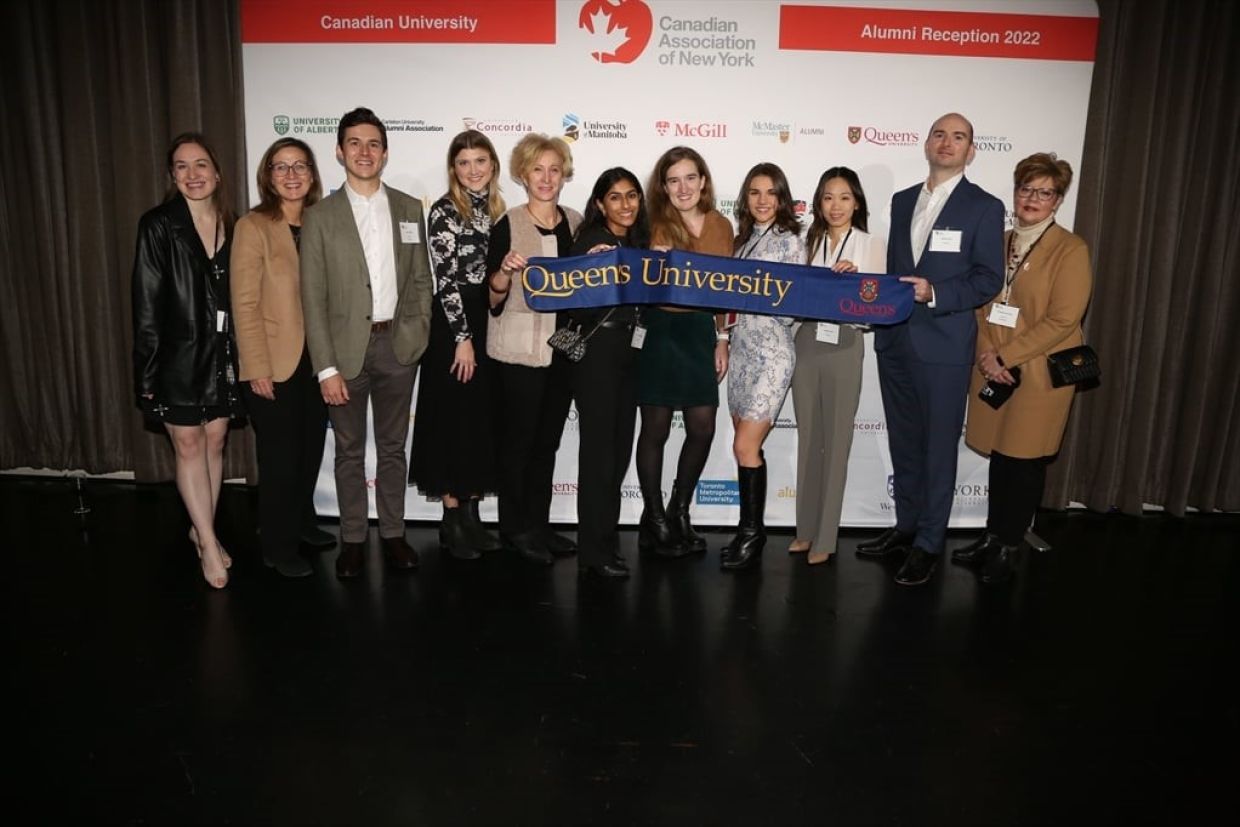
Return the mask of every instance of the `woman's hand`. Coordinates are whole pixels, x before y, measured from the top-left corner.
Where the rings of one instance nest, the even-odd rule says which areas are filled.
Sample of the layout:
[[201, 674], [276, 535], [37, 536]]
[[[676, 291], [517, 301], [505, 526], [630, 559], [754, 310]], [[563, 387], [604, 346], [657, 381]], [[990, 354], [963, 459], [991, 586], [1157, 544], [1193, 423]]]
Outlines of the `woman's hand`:
[[588, 254], [593, 254], [610, 251], [616, 248], [616, 245], [614, 245], [603, 243], [595, 245], [588, 250]]
[[721, 382], [726, 375], [728, 370], [729, 362], [730, 344], [728, 340], [717, 340], [715, 350], [715, 367], [717, 382]]
[[476, 368], [475, 351], [471, 339], [467, 339], [456, 344], [454, 359], [449, 371], [462, 383], [468, 383], [472, 378]]
[[669, 252], [672, 248], [667, 245], [651, 245], [650, 248], [651, 250], [661, 252]]
[[261, 397], [270, 401], [274, 401], [274, 388], [272, 380], [268, 378], [250, 380], [250, 390], [257, 396]]
[[1015, 379], [1007, 369], [1000, 363], [997, 351], [989, 350], [982, 353], [978, 360], [977, 365], [979, 371], [986, 380], [1008, 385], [1015, 384]]
[[835, 263], [832, 268], [833, 271], [839, 273], [853, 273], [858, 272], [857, 266], [852, 262], [848, 260], [843, 260]]

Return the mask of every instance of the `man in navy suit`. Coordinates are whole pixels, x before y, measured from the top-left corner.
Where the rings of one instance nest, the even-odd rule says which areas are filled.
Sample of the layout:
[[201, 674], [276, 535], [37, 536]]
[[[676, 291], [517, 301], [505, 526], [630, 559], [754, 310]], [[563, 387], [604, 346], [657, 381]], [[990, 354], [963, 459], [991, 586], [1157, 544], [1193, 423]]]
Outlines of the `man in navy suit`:
[[975, 309], [997, 295], [1004, 281], [1004, 208], [1001, 202], [965, 178], [964, 169], [974, 158], [973, 127], [965, 117], [951, 112], [934, 122], [924, 146], [930, 174], [925, 182], [893, 195], [886, 271], [913, 285], [916, 304], [907, 322], [875, 330], [875, 349], [894, 474], [896, 525], [875, 539], [858, 544], [857, 554], [875, 557], [902, 551], [907, 555], [895, 581], [912, 586], [929, 580], [941, 556], [953, 499], [958, 450], [976, 341]]

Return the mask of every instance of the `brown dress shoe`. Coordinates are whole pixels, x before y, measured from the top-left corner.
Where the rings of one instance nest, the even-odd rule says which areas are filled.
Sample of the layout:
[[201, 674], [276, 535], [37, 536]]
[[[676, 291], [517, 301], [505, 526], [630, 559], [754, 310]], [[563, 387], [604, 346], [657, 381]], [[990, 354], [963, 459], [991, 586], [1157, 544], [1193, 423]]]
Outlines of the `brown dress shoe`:
[[394, 570], [409, 571], [417, 569], [419, 565], [419, 560], [417, 552], [409, 544], [404, 536], [390, 538], [381, 538], [381, 542], [385, 559], [389, 567]]
[[364, 562], [366, 546], [365, 542], [351, 542], [343, 541], [335, 564], [336, 576], [341, 579], [348, 579], [356, 577], [361, 573]]

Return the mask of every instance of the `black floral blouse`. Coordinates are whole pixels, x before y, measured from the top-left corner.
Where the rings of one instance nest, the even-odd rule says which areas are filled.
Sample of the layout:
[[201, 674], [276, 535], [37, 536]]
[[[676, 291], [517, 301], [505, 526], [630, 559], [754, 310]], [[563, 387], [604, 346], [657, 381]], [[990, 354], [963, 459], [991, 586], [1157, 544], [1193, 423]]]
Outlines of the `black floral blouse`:
[[471, 215], [468, 221], [463, 219], [447, 194], [433, 204], [429, 214], [428, 229], [430, 253], [438, 291], [438, 297], [457, 344], [472, 338], [462, 301], [460, 287], [465, 284], [474, 285], [484, 284], [487, 278], [486, 261], [491, 222], [488, 210], [488, 195], [484, 192], [480, 194], [467, 193], [471, 206]]

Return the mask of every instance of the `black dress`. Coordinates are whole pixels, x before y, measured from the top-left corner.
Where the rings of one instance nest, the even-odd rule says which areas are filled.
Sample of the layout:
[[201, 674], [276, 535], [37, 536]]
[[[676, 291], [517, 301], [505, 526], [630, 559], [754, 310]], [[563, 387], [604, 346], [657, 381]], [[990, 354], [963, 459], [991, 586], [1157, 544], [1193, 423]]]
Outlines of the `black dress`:
[[[431, 207], [428, 220], [429, 245], [436, 283], [428, 345], [421, 361], [418, 392], [414, 418], [409, 481], [429, 498], [436, 499], [446, 494], [459, 498], [487, 495], [497, 490], [494, 432], [494, 364], [487, 355], [486, 344], [488, 308], [486, 257], [491, 226], [486, 194], [470, 194], [471, 216], [464, 220], [449, 197], [444, 196]], [[458, 342], [472, 340], [477, 365], [471, 380], [462, 384], [451, 371]]]

